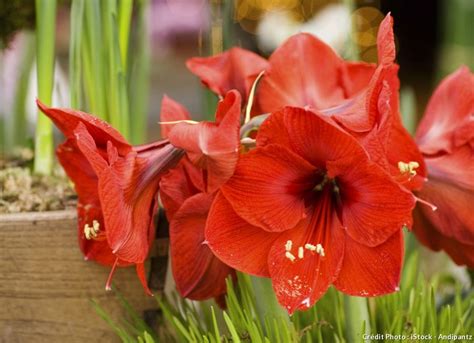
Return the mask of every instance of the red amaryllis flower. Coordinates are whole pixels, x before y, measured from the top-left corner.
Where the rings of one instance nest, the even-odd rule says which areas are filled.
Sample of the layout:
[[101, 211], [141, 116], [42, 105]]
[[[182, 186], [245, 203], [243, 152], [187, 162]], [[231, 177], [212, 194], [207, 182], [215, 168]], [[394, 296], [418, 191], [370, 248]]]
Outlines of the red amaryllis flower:
[[211, 208], [206, 229], [206, 238], [211, 249], [222, 261], [241, 271], [271, 278], [279, 302], [291, 313], [297, 309], [307, 309], [320, 298], [331, 284], [345, 293], [360, 296], [374, 296], [396, 291], [398, 286], [403, 253], [402, 226], [409, 222], [415, 201], [413, 195], [403, 189], [378, 165], [370, 161], [365, 151], [356, 140], [331, 123], [309, 111], [289, 107], [271, 115], [262, 125], [257, 136], [257, 148], [241, 156], [234, 175], [222, 188]]
[[[260, 60], [253, 63], [255, 69], [249, 74], [250, 68], [236, 67], [237, 61], [247, 61], [251, 53], [242, 49], [232, 50], [224, 54], [209, 58], [201, 58], [188, 64], [193, 66], [192, 70], [212, 89], [221, 94], [220, 88], [227, 89], [221, 79], [231, 80], [248, 80], [248, 74], [257, 75], [264, 67], [265, 73], [257, 89], [253, 114], [274, 112], [286, 106], [293, 106], [315, 110], [320, 115], [330, 117], [341, 127], [359, 140], [369, 154], [372, 160], [391, 173], [395, 179], [409, 189], [420, 189], [427, 174], [422, 157], [413, 140], [402, 125], [398, 104], [399, 81], [397, 76], [398, 66], [394, 63], [395, 55], [392, 17], [388, 14], [380, 26], [377, 38], [379, 65], [357, 62], [347, 62], [341, 58], [326, 44], [310, 34], [297, 34], [289, 39], [271, 55], [267, 63]], [[232, 85], [240, 90], [244, 96], [248, 95], [250, 82], [243, 88], [232, 81]], [[400, 170], [399, 164], [411, 167]], [[214, 77], [209, 80], [207, 72]]]
[[[397, 76], [398, 66], [394, 64], [395, 48], [391, 16], [387, 15], [380, 26], [377, 39], [379, 65], [356, 62], [347, 62], [342, 59], [327, 45], [312, 35], [306, 34], [294, 35], [270, 56], [269, 63], [258, 89], [256, 98], [262, 112], [272, 112], [287, 106], [294, 106], [312, 109], [331, 118], [339, 125], [360, 141], [368, 152], [372, 160], [387, 170], [408, 189], [420, 188], [424, 180], [425, 172], [422, 158], [413, 140], [403, 127], [399, 113], [398, 102], [399, 81]], [[416, 162], [418, 178], [407, 174], [401, 176], [398, 163]]]
[[420, 206], [416, 209], [414, 231], [420, 241], [430, 248], [437, 251], [442, 249], [448, 253], [457, 264], [474, 267], [474, 217], [472, 213], [472, 205], [474, 201], [474, 76], [467, 67], [463, 67], [443, 80], [432, 96], [416, 134], [416, 139], [423, 154], [428, 168], [428, 180], [423, 188], [419, 193], [420, 198], [426, 199], [437, 207], [436, 212], [425, 206]]
[[154, 236], [153, 216], [157, 206], [156, 199], [160, 178], [166, 171], [175, 165], [183, 155], [183, 151], [171, 145], [167, 140], [136, 147], [130, 146], [122, 136], [108, 124], [86, 113], [67, 109], [48, 108], [38, 101], [38, 107], [50, 118], [66, 137], [66, 142], [60, 145], [57, 151], [58, 159], [74, 184], [79, 197], [77, 206], [79, 231], [79, 243], [86, 259], [113, 266], [105, 288], [110, 288], [111, 279], [116, 267], [135, 264], [138, 276], [145, 290], [150, 293], [145, 278], [144, 263]]
[[252, 85], [259, 73], [265, 69], [268, 63], [265, 59], [250, 51], [235, 47], [223, 53], [210, 57], [197, 57], [189, 59], [186, 63], [188, 69], [199, 77], [204, 85], [220, 96], [224, 96], [229, 91], [235, 89], [241, 94], [244, 103], [247, 101]]
[[[208, 174], [185, 157], [178, 166], [163, 177], [160, 183], [160, 197], [170, 224], [170, 251], [173, 275], [179, 292], [184, 297], [195, 300], [202, 300], [214, 297], [220, 303], [226, 291], [226, 278], [230, 275], [236, 276], [234, 270], [222, 262], [214, 255], [206, 244], [204, 236], [205, 225], [210, 207], [215, 197], [216, 192], [207, 193], [205, 185]], [[197, 130], [187, 136], [183, 135], [180, 139], [190, 139], [182, 145], [193, 148], [188, 152], [193, 158], [196, 151], [198, 156], [203, 155], [199, 146], [208, 146], [212, 149], [219, 148], [219, 144], [215, 147], [211, 143], [221, 141], [220, 147], [230, 146], [231, 173], [233, 173], [237, 156], [235, 151], [238, 145], [238, 128], [239, 122], [233, 118], [239, 110], [235, 108], [230, 111], [224, 109], [225, 100], [219, 107], [219, 120], [222, 127], [214, 123], [190, 124], [195, 126], [185, 127], [178, 127], [177, 130]], [[162, 101], [161, 122], [171, 122], [191, 119], [186, 109], [166, 96]], [[170, 129], [168, 125], [162, 125], [162, 136], [167, 137], [174, 129]], [[230, 117], [235, 128], [225, 128]], [[217, 187], [231, 175], [216, 183]], [[200, 141], [206, 137], [210, 138], [210, 142]], [[225, 159], [230, 154], [226, 153], [219, 158]], [[209, 158], [214, 158], [215, 154], [211, 153]], [[223, 139], [228, 139], [230, 143], [226, 143]], [[211, 163], [206, 165], [214, 168]]]
[[[232, 176], [236, 164], [238, 159], [238, 151], [240, 143], [240, 139], [239, 132], [240, 128], [241, 106], [241, 98], [238, 92], [234, 90], [227, 93], [224, 99], [219, 102], [217, 108], [215, 116], [215, 122], [196, 122], [182, 121], [177, 123], [170, 129], [166, 133], [171, 143], [175, 146], [184, 149], [192, 163], [200, 168], [207, 175], [204, 179], [205, 185], [205, 191], [211, 193], [215, 191]], [[163, 114], [161, 119], [164, 123], [168, 122], [172, 123], [176, 121], [169, 118], [169, 113], [182, 113], [172, 118], [182, 118], [188, 115], [184, 108], [170, 99], [165, 97], [163, 104], [162, 112]]]

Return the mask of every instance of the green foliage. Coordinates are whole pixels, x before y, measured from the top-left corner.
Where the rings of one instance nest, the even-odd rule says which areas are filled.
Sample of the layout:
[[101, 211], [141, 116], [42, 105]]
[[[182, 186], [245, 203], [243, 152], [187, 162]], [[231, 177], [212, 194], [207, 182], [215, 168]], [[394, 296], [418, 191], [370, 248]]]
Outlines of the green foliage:
[[[133, 2], [132, 0], [73, 0], [71, 10], [70, 72], [71, 88], [71, 106], [91, 113], [107, 121], [133, 143], [143, 143], [147, 111], [149, 86], [148, 81], [150, 60], [148, 36], [146, 29], [146, 9], [149, 1], [143, 0]], [[133, 25], [132, 15], [134, 2], [137, 7], [137, 25]], [[138, 37], [133, 44], [130, 39], [133, 33]]]
[[[51, 105], [54, 80], [55, 46], [56, 14], [57, 0], [36, 0], [36, 28], [37, 40], [36, 44], [37, 76], [38, 99], [47, 105]], [[51, 120], [38, 112], [37, 123], [35, 137], [35, 154], [34, 169], [35, 173], [48, 175], [52, 174], [54, 156], [53, 149], [53, 128]]]
[[[420, 275], [417, 266], [417, 255], [415, 252], [408, 260], [404, 269], [401, 291], [390, 295], [368, 299], [368, 323], [362, 321], [361, 327], [353, 329], [358, 337], [347, 336], [348, 323], [352, 318], [344, 311], [345, 296], [333, 288], [329, 289], [325, 296], [314, 306], [307, 311], [295, 313], [290, 319], [284, 313], [271, 311], [261, 314], [257, 307], [258, 298], [262, 294], [257, 294], [250, 275], [239, 274], [237, 283], [228, 282], [227, 308], [224, 312], [208, 302], [197, 303], [184, 300], [175, 295], [170, 299], [158, 299], [165, 321], [157, 338], [135, 313], [133, 322], [120, 327], [110, 321], [105, 314], [98, 309], [100, 314], [107, 320], [124, 342], [201, 342], [206, 343], [229, 342], [283, 343], [292, 342], [363, 342], [362, 333], [369, 329], [371, 334], [386, 333], [394, 335], [404, 335], [408, 338], [400, 341], [411, 342], [412, 335], [430, 334], [435, 337], [440, 334], [455, 334], [459, 335], [474, 334], [474, 293], [464, 291], [451, 279], [442, 275], [436, 275], [429, 283]], [[379, 342], [389, 341], [380, 338]], [[133, 313], [131, 307], [126, 308]]]

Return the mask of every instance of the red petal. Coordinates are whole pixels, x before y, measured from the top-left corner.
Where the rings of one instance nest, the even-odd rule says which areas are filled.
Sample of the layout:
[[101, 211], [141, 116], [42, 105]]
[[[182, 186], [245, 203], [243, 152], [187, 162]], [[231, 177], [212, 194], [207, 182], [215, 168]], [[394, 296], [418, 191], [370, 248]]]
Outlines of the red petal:
[[141, 284], [145, 291], [148, 295], [152, 296], [153, 294], [149, 288], [148, 285], [147, 279], [145, 273], [145, 268], [144, 263], [140, 263], [136, 264], [136, 272]]
[[347, 233], [356, 241], [367, 246], [376, 246], [384, 242], [397, 231], [401, 230], [403, 225], [411, 226], [411, 212], [415, 205], [415, 197], [410, 193], [403, 190], [380, 168], [376, 165], [367, 161], [361, 161], [357, 164], [353, 163], [347, 164], [343, 161], [327, 162], [328, 174], [335, 179], [340, 190], [342, 219], [344, 225], [347, 229]]
[[437, 211], [433, 211], [427, 206], [420, 207], [419, 211], [430, 221], [435, 229], [444, 236], [458, 241], [464, 244], [474, 245], [474, 217], [472, 214], [472, 205], [474, 202], [474, 192], [473, 188], [464, 188], [455, 180], [443, 179], [433, 176], [428, 181], [418, 195], [422, 199], [431, 203], [437, 207]]
[[274, 112], [286, 106], [304, 107], [309, 106], [315, 109], [327, 108], [338, 104], [344, 97], [344, 92], [340, 85], [339, 70], [343, 62], [329, 46], [310, 34], [301, 33], [291, 37], [271, 55], [268, 67], [258, 89], [257, 98], [263, 112]]
[[[173, 146], [169, 145], [157, 150], [152, 157], [148, 151], [145, 158], [138, 156], [136, 152], [132, 151], [123, 158], [119, 158], [110, 165], [101, 157], [96, 148], [93, 140], [83, 125], [79, 125], [75, 132], [77, 139], [77, 143], [81, 151], [95, 170], [99, 181], [98, 187], [100, 200], [102, 207], [108, 243], [116, 256], [127, 262], [142, 263], [147, 257], [154, 230], [151, 230], [153, 223], [152, 218], [156, 203], [156, 195], [161, 174], [171, 167], [179, 160], [179, 154]], [[114, 150], [110, 142], [109, 155]]]
[[223, 96], [230, 90], [235, 89], [240, 93], [245, 103], [249, 94], [252, 84], [260, 72], [266, 69], [267, 61], [258, 55], [250, 51], [236, 47], [216, 56], [203, 58], [197, 57], [189, 59], [186, 64], [189, 70], [198, 76], [205, 85], [218, 95]]
[[423, 157], [416, 144], [411, 136], [402, 125], [395, 122], [391, 130], [387, 144], [387, 160], [390, 166], [390, 172], [395, 179], [400, 176], [400, 171], [398, 167], [398, 162], [401, 161], [406, 163], [412, 161], [418, 162], [419, 166], [416, 170], [416, 176], [408, 181], [401, 184], [406, 188], [410, 190], [418, 190], [422, 188], [427, 174], [426, 166]]
[[[280, 303], [291, 313], [298, 309], [306, 309], [312, 306], [326, 291], [338, 276], [344, 253], [344, 232], [332, 207], [329, 193], [324, 193], [321, 197], [319, 203], [315, 205], [312, 213], [296, 228], [282, 233], [273, 245], [268, 259], [269, 269], [275, 293]], [[319, 243], [324, 247], [324, 256], [319, 255], [304, 248], [305, 244], [315, 245]], [[288, 240], [292, 240], [292, 248], [290, 252], [295, 256], [294, 263], [286, 257], [286, 244]], [[302, 259], [298, 258], [299, 247], [303, 247], [304, 255]]]
[[305, 207], [303, 193], [312, 187], [313, 178], [317, 176], [316, 169], [300, 157], [283, 147], [276, 145], [270, 145], [263, 148], [257, 148], [241, 157], [237, 166], [233, 177], [221, 188], [224, 195], [239, 216], [253, 225], [271, 232], [283, 231], [293, 228], [305, 216]]
[[334, 283], [337, 289], [349, 295], [367, 297], [377, 296], [391, 293], [398, 290], [402, 265], [404, 248], [403, 241], [403, 234], [401, 229], [381, 245], [374, 247], [368, 247], [352, 239], [347, 234], [345, 241], [345, 251], [342, 266], [337, 279]]
[[362, 62], [344, 62], [341, 69], [342, 79], [342, 83], [345, 89], [345, 96], [349, 98], [354, 96], [365, 89], [369, 84], [372, 77], [376, 69], [376, 65]]
[[198, 193], [204, 192], [204, 184], [202, 171], [196, 167], [192, 165], [190, 161], [186, 158], [183, 158], [178, 166], [162, 177], [160, 184], [160, 198], [166, 211], [166, 215], [169, 221], [171, 221], [174, 215], [184, 202], [188, 198]]
[[[258, 94], [258, 100], [263, 112], [272, 112], [287, 106], [296, 106], [303, 107], [310, 106], [317, 109], [333, 106], [343, 99], [343, 93], [339, 86], [338, 69], [341, 65], [342, 61], [329, 46], [311, 35], [307, 34], [299, 34], [292, 37], [273, 53], [269, 60], [270, 64], [259, 87]], [[305, 60], [299, 57], [305, 55]]]
[[80, 122], [82, 123], [94, 140], [98, 149], [106, 149], [107, 143], [110, 140], [118, 150], [121, 155], [124, 155], [130, 151], [131, 147], [118, 131], [117, 131], [107, 123], [89, 114], [83, 112], [70, 109], [66, 109], [50, 108], [43, 104], [37, 99], [37, 104], [40, 110], [48, 116], [54, 123], [59, 130], [68, 138], [74, 139], [74, 131]]
[[219, 103], [217, 111], [217, 123], [201, 122], [197, 124], [181, 123], [175, 125], [169, 134], [170, 140], [172, 144], [185, 150], [193, 163], [207, 171], [207, 191], [211, 193], [216, 190], [232, 176], [238, 157], [238, 148], [240, 144], [239, 130], [240, 128], [240, 95], [235, 91], [231, 91], [226, 96], [224, 100]]
[[421, 243], [422, 243], [431, 249], [436, 251], [443, 250], [453, 259], [453, 261], [459, 265], [465, 265], [469, 268], [474, 268], [474, 244], [467, 244], [452, 238], [446, 236], [439, 232], [435, 226], [434, 227], [435, 222], [430, 222], [423, 213], [427, 213], [421, 210], [423, 205], [419, 205], [414, 212], [414, 232]]
[[232, 271], [232, 269], [217, 259], [205, 243], [204, 232], [208, 213], [215, 195], [200, 193], [186, 200], [182, 207], [178, 210], [170, 223], [171, 257], [173, 273], [177, 287], [182, 296], [197, 300], [205, 299], [218, 296], [226, 291], [225, 279]]
[[473, 191], [474, 187], [474, 148], [467, 144], [456, 148], [451, 154], [445, 154], [433, 157], [425, 157], [426, 162], [429, 170], [429, 178], [434, 177], [452, 185], [456, 185], [460, 188]]
[[209, 213], [209, 217], [206, 226], [205, 236], [209, 246], [216, 256], [228, 265], [240, 271], [258, 276], [267, 277], [269, 276], [267, 260], [270, 249], [275, 240], [279, 237], [279, 234], [268, 232], [251, 225], [238, 216], [232, 208], [230, 204], [221, 193], [218, 193]]
[[[272, 114], [261, 126], [261, 131], [257, 137], [259, 145], [270, 144], [289, 144], [288, 148], [302, 157], [315, 166], [322, 167], [327, 160], [336, 160], [348, 156], [355, 158], [361, 157], [365, 157], [365, 153], [362, 148], [355, 139], [345, 133], [334, 124], [330, 123], [315, 113], [298, 108], [287, 107], [280, 111]], [[287, 132], [284, 133], [285, 128]]]
[[[162, 100], [161, 107], [160, 118], [160, 122], [170, 122], [182, 120], [188, 120], [192, 118], [186, 108], [177, 102], [165, 95]], [[169, 133], [174, 125], [170, 124], [161, 124], [161, 137], [164, 138], [168, 137]]]
[[463, 125], [466, 118], [472, 117], [472, 113], [474, 113], [474, 76], [467, 67], [461, 67], [454, 73], [443, 80], [433, 94], [429, 102], [423, 118], [417, 130], [416, 137], [420, 150], [425, 154], [434, 154], [441, 151], [451, 152], [453, 147], [452, 135], [455, 130]]
[[380, 24], [377, 37], [378, 59], [378, 64], [389, 64], [394, 62], [396, 55], [395, 43], [394, 39], [393, 26], [393, 19], [389, 13]]
[[[84, 232], [84, 228], [86, 224], [91, 226], [94, 220], [98, 222], [102, 232], [106, 229], [104, 223], [98, 192], [98, 180], [96, 175], [89, 163], [72, 139], [68, 139], [67, 141], [59, 146], [57, 150], [57, 155], [60, 162], [69, 178], [74, 182], [76, 192], [78, 195], [77, 211], [78, 215], [78, 236], [79, 246], [84, 255], [85, 259], [98, 262], [103, 265], [112, 266], [115, 262], [117, 258], [113, 255], [106, 239], [86, 239]], [[126, 266], [131, 264], [124, 261], [118, 260], [118, 266]]]

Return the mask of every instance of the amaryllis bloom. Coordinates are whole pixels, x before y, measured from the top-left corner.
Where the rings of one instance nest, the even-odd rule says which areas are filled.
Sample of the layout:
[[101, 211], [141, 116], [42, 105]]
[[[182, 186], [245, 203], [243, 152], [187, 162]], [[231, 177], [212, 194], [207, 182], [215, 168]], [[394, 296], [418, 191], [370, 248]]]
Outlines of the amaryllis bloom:
[[171, 143], [175, 146], [184, 149], [192, 163], [201, 169], [206, 175], [204, 188], [206, 192], [211, 193], [215, 191], [232, 176], [238, 159], [238, 152], [240, 144], [240, 138], [239, 134], [241, 117], [241, 97], [237, 91], [233, 90], [228, 92], [224, 98], [218, 104], [215, 116], [215, 122], [194, 122], [182, 119], [190, 117], [187, 111], [180, 105], [165, 96], [163, 101], [161, 121], [164, 125], [174, 125], [165, 131]]
[[66, 137], [66, 141], [58, 147], [57, 156], [66, 173], [74, 183], [78, 196], [78, 207], [79, 245], [87, 260], [93, 260], [105, 265], [112, 265], [112, 270], [107, 281], [106, 288], [110, 288], [111, 279], [117, 266], [136, 265], [137, 274], [145, 290], [150, 293], [146, 282], [144, 264], [155, 234], [153, 218], [157, 205], [157, 194], [161, 176], [178, 163], [183, 155], [183, 151], [173, 146], [166, 140], [146, 145], [133, 147], [115, 130], [105, 122], [83, 112], [67, 109], [49, 108], [38, 101], [38, 107], [53, 121], [56, 126]]
[[[193, 164], [186, 156], [178, 166], [163, 177], [160, 183], [160, 198], [166, 211], [167, 217], [170, 223], [170, 251], [173, 275], [179, 293], [184, 297], [195, 300], [202, 300], [214, 297], [221, 303], [221, 297], [226, 293], [226, 278], [230, 275], [235, 276], [234, 270], [222, 262], [214, 255], [206, 244], [204, 235], [205, 225], [210, 207], [215, 198], [216, 192], [206, 192], [206, 171]], [[161, 122], [171, 122], [191, 119], [186, 109], [166, 96], [162, 101]], [[229, 140], [235, 145], [230, 151], [235, 151], [238, 145], [238, 121], [234, 123], [237, 129], [226, 135]], [[188, 124], [196, 128], [201, 125], [200, 131], [210, 130], [213, 124], [217, 128], [217, 124], [203, 123], [201, 124]], [[162, 125], [162, 136], [167, 137], [170, 132], [168, 125]], [[236, 114], [232, 112], [222, 113], [222, 121], [228, 120], [227, 116], [232, 117]], [[187, 139], [200, 139], [191, 133]], [[198, 137], [212, 137], [212, 134], [208, 135], [204, 134]], [[234, 161], [234, 153], [229, 158]], [[232, 168], [232, 174], [235, 167], [235, 163]], [[237, 130], [237, 137], [233, 132]]]
[[[264, 74], [258, 86], [255, 98], [256, 110], [252, 111], [253, 115], [270, 113], [281, 109], [286, 106], [291, 106], [314, 110], [319, 115], [328, 117], [353, 136], [364, 146], [372, 160], [389, 172], [399, 182], [409, 189], [420, 189], [423, 183], [426, 175], [423, 159], [414, 141], [403, 127], [399, 110], [399, 93], [398, 66], [394, 62], [396, 53], [392, 26], [393, 22], [391, 15], [387, 15], [380, 26], [377, 39], [379, 61], [378, 65], [360, 62], [346, 62], [329, 46], [311, 34], [303, 33], [292, 36], [269, 57], [267, 64], [260, 62], [254, 64], [258, 69], [264, 67]], [[247, 69], [236, 68], [228, 59], [220, 56], [199, 59], [193, 63], [201, 68], [203, 72], [197, 73], [196, 66], [192, 69], [208, 87], [215, 91], [225, 85], [218, 77], [209, 78], [208, 75], [218, 75], [226, 80], [249, 80]], [[226, 53], [236, 55], [232, 61], [245, 61], [244, 54], [245, 50], [238, 49]], [[244, 89], [238, 88], [246, 96], [250, 87]], [[410, 168], [398, 168], [410, 165]]]
[[426, 206], [420, 206], [416, 209], [414, 231], [420, 241], [433, 250], [445, 250], [456, 263], [474, 268], [474, 217], [472, 213], [472, 205], [474, 201], [474, 76], [467, 67], [462, 67], [442, 81], [432, 96], [427, 107], [425, 114], [417, 130], [416, 139], [428, 167], [428, 180], [423, 188], [419, 193], [419, 197], [428, 201], [437, 207], [436, 212]]
[[415, 200], [413, 195], [399, 186], [383, 169], [370, 160], [362, 146], [353, 138], [330, 121], [312, 112], [297, 108], [286, 107], [270, 116], [262, 125], [257, 136], [257, 147], [240, 157], [234, 176], [223, 186], [211, 208], [206, 229], [206, 238], [211, 249], [222, 261], [241, 271], [270, 278], [278, 300], [291, 313], [296, 310], [309, 308], [323, 295], [331, 284], [344, 293], [359, 296], [374, 296], [392, 292], [398, 289], [403, 254], [402, 227], [410, 222]]

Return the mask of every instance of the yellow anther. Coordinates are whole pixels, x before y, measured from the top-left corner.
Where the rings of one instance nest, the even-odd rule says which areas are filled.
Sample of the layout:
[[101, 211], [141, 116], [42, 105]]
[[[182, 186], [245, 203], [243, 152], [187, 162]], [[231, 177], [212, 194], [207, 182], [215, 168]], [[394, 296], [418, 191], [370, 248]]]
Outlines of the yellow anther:
[[287, 251], [291, 251], [292, 247], [292, 241], [290, 240], [288, 240], [285, 245], [285, 250]]
[[405, 174], [407, 173], [412, 177], [416, 175], [417, 173], [415, 169], [419, 168], [419, 163], [415, 161], [411, 161], [407, 163], [403, 162], [404, 161], [399, 161], [398, 164], [398, 168], [401, 174]]
[[93, 239], [98, 237], [98, 234], [100, 229], [100, 225], [98, 221], [97, 220], [93, 220], [92, 224], [92, 228], [89, 224], [85, 224], [84, 229], [84, 234], [86, 239], [88, 240]]
[[317, 244], [316, 247], [316, 251], [319, 255], [323, 257], [325, 256], [325, 252], [324, 249], [321, 244]]
[[285, 256], [287, 258], [292, 262], [294, 262], [296, 258], [293, 254], [288, 251], [286, 251]]
[[325, 252], [324, 249], [321, 244], [314, 245], [307, 243], [309, 244], [305, 244], [304, 248], [310, 251], [315, 252], [321, 256], [323, 257], [325, 256]]
[[304, 249], [303, 247], [299, 247], [298, 250], [298, 257], [299, 259], [303, 259], [304, 257]]

